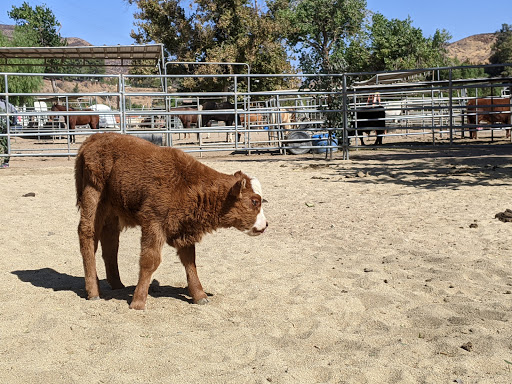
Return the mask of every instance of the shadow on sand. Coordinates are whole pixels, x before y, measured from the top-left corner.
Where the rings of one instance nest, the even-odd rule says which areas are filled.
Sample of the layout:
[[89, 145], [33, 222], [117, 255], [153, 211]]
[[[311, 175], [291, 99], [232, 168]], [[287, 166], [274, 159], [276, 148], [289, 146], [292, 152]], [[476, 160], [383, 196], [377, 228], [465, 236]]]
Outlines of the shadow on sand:
[[[84, 278], [61, 273], [50, 268], [43, 268], [34, 270], [22, 270], [12, 271], [21, 281], [32, 284], [33, 286], [48, 289], [55, 291], [67, 291], [74, 292], [78, 297], [86, 298]], [[153, 280], [149, 289], [149, 295], [156, 298], [161, 297], [165, 297], [172, 298], [184, 301], [188, 303], [193, 303], [186, 287], [177, 287], [161, 285], [158, 280]], [[113, 299], [120, 300], [124, 300], [130, 303], [132, 298], [135, 287], [131, 286], [116, 290], [112, 290], [106, 280], [100, 280], [100, 289], [102, 293], [102, 299], [108, 300]], [[207, 293], [208, 297], [212, 295]]]

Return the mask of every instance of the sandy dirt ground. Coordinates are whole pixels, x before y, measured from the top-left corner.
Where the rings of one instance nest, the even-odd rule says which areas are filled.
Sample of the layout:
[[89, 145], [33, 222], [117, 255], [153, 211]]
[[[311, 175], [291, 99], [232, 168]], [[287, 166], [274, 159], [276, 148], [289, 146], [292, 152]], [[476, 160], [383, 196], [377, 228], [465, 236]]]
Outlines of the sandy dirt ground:
[[0, 383], [11, 383], [475, 383], [512, 383], [512, 224], [496, 220], [495, 214], [511, 207], [512, 151], [510, 144], [475, 148], [355, 151], [349, 161], [325, 161], [322, 155], [295, 156], [243, 155], [204, 158], [200, 161], [229, 174], [240, 169], [261, 179], [269, 228], [263, 236], [253, 238], [234, 230], [222, 230], [207, 236], [198, 246], [198, 271], [211, 303], [204, 306], [192, 305], [186, 289], [186, 275], [173, 249], [165, 246], [162, 264], [155, 274], [145, 312], [128, 309], [138, 273], [139, 231], [132, 228], [121, 235], [120, 270], [125, 289], [113, 292], [106, 282], [104, 268], [98, 253], [99, 276], [104, 296], [100, 301], [85, 300], [83, 272], [76, 230], [79, 216], [74, 201], [73, 160], [12, 158], [10, 168], [0, 170]]

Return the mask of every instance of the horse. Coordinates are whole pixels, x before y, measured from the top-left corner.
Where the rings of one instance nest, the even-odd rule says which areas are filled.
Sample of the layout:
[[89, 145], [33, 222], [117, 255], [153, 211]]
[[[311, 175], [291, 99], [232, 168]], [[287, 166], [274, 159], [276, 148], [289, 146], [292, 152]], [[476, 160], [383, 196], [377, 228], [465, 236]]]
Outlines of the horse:
[[[99, 115], [69, 115], [69, 130], [75, 130], [76, 125], [89, 125], [91, 129], [98, 129], [99, 125]], [[71, 107], [58, 104], [53, 104], [50, 111], [79, 111]], [[71, 135], [70, 139], [72, 143], [75, 143], [75, 135]], [[86, 109], [83, 111], [92, 111], [92, 109]]]
[[280, 108], [279, 110], [270, 114], [270, 123], [274, 125], [276, 129], [280, 129], [289, 130], [295, 128], [295, 127], [289, 124], [295, 121], [293, 113], [287, 112], [289, 108]]
[[369, 105], [371, 106], [366, 106], [357, 111], [357, 126], [353, 127], [360, 139], [361, 145], [365, 145], [363, 137], [363, 133], [370, 135], [371, 131], [375, 130], [377, 136], [374, 145], [383, 145], [382, 137], [386, 132], [386, 122], [385, 118], [386, 116], [385, 107], [378, 105]]
[[[234, 126], [235, 118], [239, 126], [241, 126], [240, 116], [235, 114], [236, 113], [226, 111], [225, 113], [221, 114], [214, 114], [202, 113], [202, 125], [207, 127], [211, 127], [211, 121], [224, 121], [226, 126]], [[222, 102], [206, 101], [202, 106], [203, 111], [214, 110], [235, 110], [235, 105], [229, 102]], [[238, 140], [240, 142], [241, 134], [239, 131], [238, 136]], [[227, 140], [228, 142], [229, 133], [227, 133]]]
[[241, 114], [240, 117], [241, 124], [242, 124], [247, 127], [245, 128], [250, 128], [250, 125], [260, 125], [266, 123], [266, 115], [261, 113], [253, 112], [249, 113], [251, 114], [247, 113]]
[[[177, 114], [176, 117], [182, 122], [183, 128], [188, 129], [192, 128], [192, 125], [195, 125], [198, 129], [200, 126], [200, 114]], [[171, 112], [177, 111], [180, 112], [196, 112], [199, 110], [194, 107], [186, 107], [182, 106], [182, 107], [171, 108]], [[185, 133], [183, 138], [187, 138], [187, 133]], [[197, 133], [198, 142], [199, 140], [199, 133]], [[201, 105], [199, 109], [201, 111]], [[188, 134], [190, 138], [190, 133], [188, 133]]]
[[[468, 124], [475, 125], [482, 123], [491, 124], [503, 124], [508, 125], [512, 124], [511, 98], [502, 98], [493, 97], [489, 98], [484, 98], [470, 99], [467, 103], [467, 120]], [[477, 139], [477, 132], [478, 128], [471, 128], [470, 133], [470, 139]], [[510, 128], [506, 128], [506, 137], [510, 138]]]

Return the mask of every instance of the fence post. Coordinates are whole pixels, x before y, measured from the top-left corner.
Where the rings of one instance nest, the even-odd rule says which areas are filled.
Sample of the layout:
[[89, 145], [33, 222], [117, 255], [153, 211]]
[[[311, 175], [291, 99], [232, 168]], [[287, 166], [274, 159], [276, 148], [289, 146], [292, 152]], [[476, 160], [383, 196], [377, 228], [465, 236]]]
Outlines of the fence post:
[[238, 132], [239, 128], [238, 123], [238, 112], [237, 108], [238, 102], [238, 88], [237, 75], [233, 73], [234, 79], [234, 102], [235, 122], [235, 132], [234, 136], [235, 144], [235, 149], [237, 152], [238, 148]]
[[342, 128], [343, 130], [343, 139], [342, 146], [343, 156], [343, 160], [349, 160], [349, 153], [348, 130], [348, 118], [347, 114], [348, 108], [347, 87], [346, 80], [346, 74], [344, 73], [342, 77], [342, 82], [343, 86], [342, 93], [342, 102], [343, 124]]
[[5, 89], [5, 101], [6, 123], [6, 130], [7, 150], [8, 158], [10, 157], [11, 153], [11, 139], [10, 141], [11, 134], [10, 130], [9, 107], [9, 101], [8, 82], [8, 78], [7, 74], [4, 75]]
[[[64, 118], [66, 118], [67, 135], [66, 139], [68, 151], [68, 154], [69, 155], [71, 148], [71, 141], [72, 137], [70, 129], [70, 116], [68, 115]], [[65, 96], [66, 110], [69, 114], [70, 109], [69, 104], [69, 96]], [[51, 116], [51, 118], [49, 118], [53, 123], [54, 119], [54, 116]], [[76, 134], [75, 136], [75, 144], [76, 142]], [[76, 132], [76, 125], [75, 127], [75, 134]], [[69, 156], [68, 156], [68, 160], [69, 160]], [[44, 128], [44, 123], [43, 126]]]
[[[276, 115], [275, 124], [277, 124], [275, 127], [278, 139], [278, 143], [280, 150], [280, 154], [286, 154], [286, 149], [283, 148], [283, 143], [285, 136], [282, 130], [282, 125], [280, 109], [280, 98], [279, 94], [276, 94], [276, 112], [275, 110]], [[285, 146], [289, 143], [285, 142], [284, 144]]]
[[450, 145], [453, 145], [453, 97], [452, 90], [453, 92], [452, 86], [453, 88], [452, 77], [452, 68], [450, 68], [449, 71], [449, 120], [450, 140]]
[[[173, 147], [173, 141], [172, 130], [175, 130], [176, 126], [175, 122], [176, 122], [174, 116], [171, 118], [172, 115], [168, 114], [171, 112], [172, 104], [172, 98], [168, 96], [168, 90], [167, 85], [164, 92], [165, 96], [164, 95], [165, 101], [165, 117], [166, 139], [166, 147]], [[198, 129], [200, 125], [199, 123], [200, 119], [199, 115], [197, 121], [196, 125]], [[181, 138], [181, 134], [178, 132], [178, 138]], [[166, 84], [167, 84], [167, 76], [166, 78]], [[178, 105], [175, 103], [175, 107]], [[199, 104], [198, 106], [198, 112], [199, 110]]]
[[124, 134], [126, 133], [126, 106], [125, 85], [125, 78], [123, 74], [120, 74], [119, 77], [120, 107], [120, 125], [121, 133]]

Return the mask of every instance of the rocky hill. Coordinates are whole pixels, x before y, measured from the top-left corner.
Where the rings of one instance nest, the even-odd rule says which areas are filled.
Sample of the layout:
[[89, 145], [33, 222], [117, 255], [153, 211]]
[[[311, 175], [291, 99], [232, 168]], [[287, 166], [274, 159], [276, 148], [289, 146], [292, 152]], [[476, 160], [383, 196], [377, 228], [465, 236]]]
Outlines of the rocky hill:
[[[80, 38], [74, 37], [67, 37], [69, 38], [64, 38], [67, 40], [68, 46], [91, 46], [92, 44]], [[14, 25], [0, 24], [0, 32], [1, 32], [10, 39], [12, 38], [15, 26]]]
[[447, 47], [449, 56], [455, 58], [456, 58], [462, 62], [467, 61], [473, 64], [488, 64], [491, 53], [492, 46], [496, 40], [496, 37], [494, 33], [485, 33], [470, 36], [452, 43]]
[[14, 25], [12, 25], [0, 24], [0, 32], [1, 32], [10, 39], [12, 37], [14, 29]]
[[70, 38], [66, 38], [68, 47], [69, 46], [92, 46], [92, 44], [80, 38], [72, 37]]

